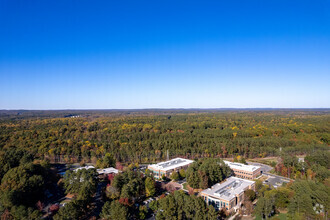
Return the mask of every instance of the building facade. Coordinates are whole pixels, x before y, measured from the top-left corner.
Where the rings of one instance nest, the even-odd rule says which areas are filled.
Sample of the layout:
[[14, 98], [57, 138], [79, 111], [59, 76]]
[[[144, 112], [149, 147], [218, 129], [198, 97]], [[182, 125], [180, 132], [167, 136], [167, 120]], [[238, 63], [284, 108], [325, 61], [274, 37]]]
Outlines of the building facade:
[[244, 192], [248, 189], [255, 190], [255, 182], [248, 180], [235, 177], [231, 177], [227, 179], [227, 180], [220, 184], [220, 183], [216, 184], [210, 188], [203, 190], [200, 194], [208, 205], [212, 205], [217, 210], [224, 209], [230, 212], [235, 210], [240, 207], [240, 206], [244, 200]]
[[250, 165], [246, 165], [241, 163], [226, 161], [224, 161], [226, 165], [228, 165], [234, 172], [235, 176], [241, 178], [245, 179], [252, 180], [256, 178], [260, 175], [261, 175], [261, 168], [260, 166]]
[[193, 163], [195, 161], [182, 158], [176, 158], [171, 160], [155, 164], [149, 165], [148, 168], [153, 174], [156, 179], [161, 179], [163, 175], [166, 177], [170, 177], [171, 173], [174, 171], [178, 172], [181, 169], [187, 169], [189, 165]]

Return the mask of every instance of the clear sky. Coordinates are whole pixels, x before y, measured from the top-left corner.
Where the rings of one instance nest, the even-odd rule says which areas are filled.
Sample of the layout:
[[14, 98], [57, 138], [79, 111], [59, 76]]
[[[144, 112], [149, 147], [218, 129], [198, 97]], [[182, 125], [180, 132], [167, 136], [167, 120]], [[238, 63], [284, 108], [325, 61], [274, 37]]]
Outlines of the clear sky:
[[248, 108], [264, 107], [285, 108], [330, 108], [330, 0], [302, 0], [216, 1], [124, 0], [90, 1], [82, 0], [39, 0], [0, 0], [0, 109], [105, 109], [138, 108]]

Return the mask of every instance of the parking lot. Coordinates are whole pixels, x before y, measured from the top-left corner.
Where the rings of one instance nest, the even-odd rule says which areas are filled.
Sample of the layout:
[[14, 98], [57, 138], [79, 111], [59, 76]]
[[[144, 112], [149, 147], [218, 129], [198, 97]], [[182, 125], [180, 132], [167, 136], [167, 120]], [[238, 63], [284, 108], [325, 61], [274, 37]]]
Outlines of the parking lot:
[[283, 183], [288, 183], [291, 181], [287, 178], [281, 177], [282, 176], [272, 175], [265, 174], [263, 175], [268, 177], [268, 179], [263, 182], [265, 184], [271, 186], [275, 188], [279, 187], [283, 185]]

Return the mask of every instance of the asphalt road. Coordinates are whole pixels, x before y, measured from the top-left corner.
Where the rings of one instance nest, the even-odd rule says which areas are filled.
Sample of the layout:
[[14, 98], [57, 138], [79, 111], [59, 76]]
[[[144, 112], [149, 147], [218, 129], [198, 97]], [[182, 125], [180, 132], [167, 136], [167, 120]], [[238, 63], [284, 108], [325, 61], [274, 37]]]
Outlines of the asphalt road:
[[271, 177], [282, 179], [282, 180], [288, 182], [293, 181], [295, 180], [285, 177], [270, 173], [265, 173], [265, 175], [267, 175]]
[[267, 173], [269, 172], [274, 168], [268, 165], [263, 164], [254, 162], [247, 162], [248, 164], [253, 165], [260, 166], [261, 168], [261, 172], [263, 173]]

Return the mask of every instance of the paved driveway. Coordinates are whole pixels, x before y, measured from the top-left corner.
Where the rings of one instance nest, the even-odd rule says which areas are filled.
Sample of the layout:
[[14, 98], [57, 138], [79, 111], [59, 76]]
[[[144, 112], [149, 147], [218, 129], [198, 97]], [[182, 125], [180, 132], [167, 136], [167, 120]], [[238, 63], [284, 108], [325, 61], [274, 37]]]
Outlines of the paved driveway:
[[265, 184], [275, 187], [274, 188], [280, 187], [278, 186], [282, 186], [283, 183], [289, 183], [290, 181], [290, 179], [276, 175], [274, 175], [264, 174], [268, 176], [268, 179], [264, 181], [264, 185]]
[[273, 167], [271, 167], [271, 166], [260, 163], [252, 162], [247, 162], [248, 164], [253, 165], [260, 166], [261, 168], [261, 172], [263, 173], [267, 173], [273, 169]]

